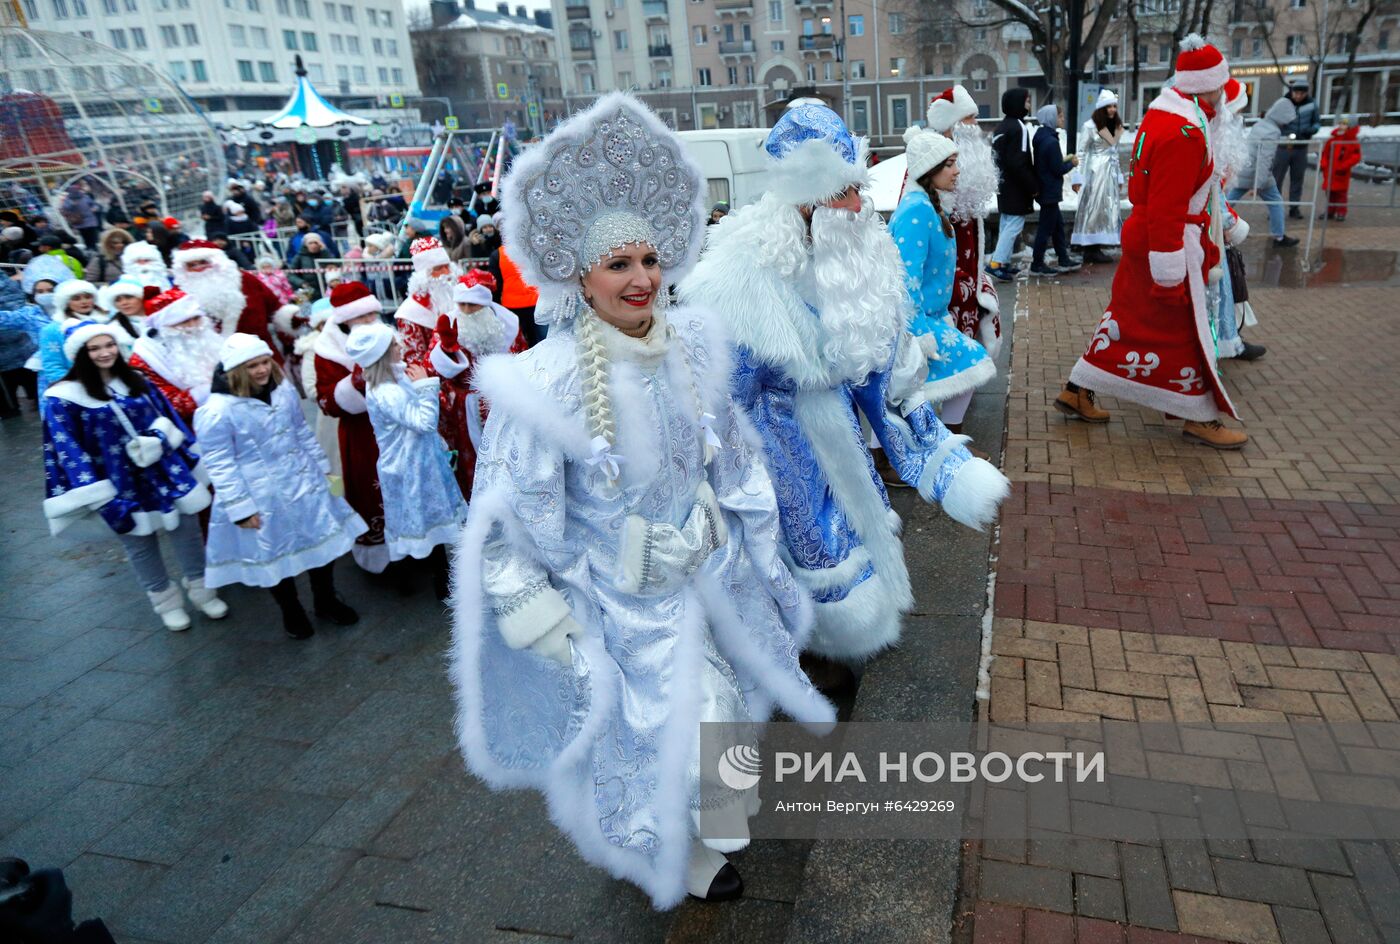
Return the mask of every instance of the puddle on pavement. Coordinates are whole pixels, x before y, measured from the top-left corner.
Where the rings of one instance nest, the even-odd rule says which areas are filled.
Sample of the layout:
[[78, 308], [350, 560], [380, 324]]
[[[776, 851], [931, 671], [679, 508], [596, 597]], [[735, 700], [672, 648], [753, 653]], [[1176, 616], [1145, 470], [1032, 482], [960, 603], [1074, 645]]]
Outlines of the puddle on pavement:
[[1325, 248], [1314, 254], [1314, 268], [1304, 272], [1299, 263], [1301, 252], [1297, 249], [1277, 249], [1265, 242], [1257, 248], [1246, 248], [1245, 258], [1250, 285], [1293, 288], [1363, 283], [1400, 284], [1400, 273], [1397, 269], [1397, 258], [1400, 254], [1393, 250]]

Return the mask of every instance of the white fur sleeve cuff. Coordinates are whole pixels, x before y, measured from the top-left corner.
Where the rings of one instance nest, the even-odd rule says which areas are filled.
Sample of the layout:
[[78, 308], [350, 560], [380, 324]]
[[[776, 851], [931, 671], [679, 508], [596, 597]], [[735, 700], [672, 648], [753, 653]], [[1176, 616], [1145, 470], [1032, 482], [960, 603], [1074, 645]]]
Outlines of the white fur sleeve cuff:
[[334, 389], [334, 400], [345, 412], [355, 414], [366, 412], [367, 406], [364, 396], [354, 387], [351, 376], [347, 375], [339, 381]]
[[108, 480], [102, 480], [75, 488], [46, 499], [43, 503], [43, 512], [46, 518], [50, 519], [53, 532], [56, 535], [67, 522], [60, 524], [59, 519], [96, 510], [115, 498], [118, 494], [115, 486]]
[[295, 334], [295, 328], [293, 320], [300, 312], [300, 306], [289, 303], [278, 308], [274, 314], [273, 319], [274, 327], [287, 334]]
[[1228, 245], [1237, 247], [1243, 243], [1248, 236], [1250, 227], [1247, 221], [1243, 217], [1238, 217], [1233, 225], [1227, 232], [1226, 237]]
[[1149, 256], [1150, 271], [1154, 281], [1158, 285], [1164, 287], [1173, 287], [1178, 285], [1186, 278], [1186, 256], [1184, 248], [1169, 252], [1162, 252], [1150, 251]]
[[980, 458], [972, 458], [961, 466], [954, 477], [942, 502], [943, 509], [955, 520], [969, 527], [981, 531], [996, 519], [999, 507], [1010, 493], [1010, 482], [994, 465]]
[[165, 438], [167, 447], [173, 450], [179, 448], [185, 441], [185, 434], [174, 425], [172, 421], [166, 417], [160, 416], [152, 423], [150, 428], [161, 433]]
[[497, 617], [497, 625], [503, 639], [510, 648], [521, 649], [531, 646], [572, 616], [567, 602], [560, 592], [545, 582], [507, 598], [496, 598], [493, 610]]
[[435, 345], [430, 352], [429, 359], [433, 367], [441, 377], [452, 379], [456, 377], [468, 368], [469, 363], [464, 355], [459, 352], [454, 356], [448, 354], [439, 346]]

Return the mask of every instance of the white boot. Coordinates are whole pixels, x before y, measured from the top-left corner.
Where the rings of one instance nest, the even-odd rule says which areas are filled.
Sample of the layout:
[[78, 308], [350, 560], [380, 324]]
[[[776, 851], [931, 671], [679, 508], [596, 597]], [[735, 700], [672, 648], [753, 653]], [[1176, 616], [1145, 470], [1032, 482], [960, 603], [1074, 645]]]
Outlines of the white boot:
[[191, 579], [183, 577], [182, 582], [189, 599], [206, 617], [216, 620], [226, 617], [229, 611], [227, 604], [218, 597], [215, 590], [206, 588], [203, 577]]
[[696, 898], [707, 899], [716, 875], [729, 863], [725, 856], [696, 839], [692, 839], [687, 863], [685, 880], [687, 892]]
[[184, 608], [184, 600], [179, 587], [171, 582], [164, 591], [147, 593], [155, 612], [160, 616], [165, 627], [172, 631], [183, 631], [188, 629], [192, 623]]

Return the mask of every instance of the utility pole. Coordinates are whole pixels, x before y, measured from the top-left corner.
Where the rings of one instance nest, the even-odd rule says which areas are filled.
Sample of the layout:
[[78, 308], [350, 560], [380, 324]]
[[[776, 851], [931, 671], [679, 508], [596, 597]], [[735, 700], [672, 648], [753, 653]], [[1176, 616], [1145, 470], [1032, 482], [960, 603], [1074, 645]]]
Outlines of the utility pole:
[[838, 60], [841, 66], [842, 78], [842, 104], [841, 115], [848, 127], [851, 119], [850, 112], [850, 80], [848, 62], [848, 58], [846, 54], [847, 34], [847, 22], [845, 0], [840, 0], [839, 8], [840, 22], [840, 40], [838, 52]]
[[1069, 26], [1069, 66], [1067, 71], [1068, 99], [1066, 106], [1066, 139], [1070, 153], [1077, 153], [1077, 135], [1079, 126], [1078, 113], [1080, 76], [1079, 67], [1083, 22], [1083, 0], [1069, 0], [1068, 6]]

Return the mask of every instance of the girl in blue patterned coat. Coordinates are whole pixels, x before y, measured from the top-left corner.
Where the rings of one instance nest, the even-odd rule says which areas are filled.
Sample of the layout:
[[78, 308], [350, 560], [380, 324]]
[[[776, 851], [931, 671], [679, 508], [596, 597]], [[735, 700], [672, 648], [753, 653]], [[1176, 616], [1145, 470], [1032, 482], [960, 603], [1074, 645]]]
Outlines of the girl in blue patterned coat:
[[435, 592], [440, 600], [448, 597], [448, 561], [444, 546], [453, 543], [468, 510], [448, 457], [448, 447], [438, 432], [440, 380], [418, 364], [403, 365], [400, 347], [391, 328], [380, 322], [353, 328], [346, 345], [348, 355], [364, 371], [367, 408], [379, 450], [377, 468], [384, 507], [385, 537], [391, 561], [407, 558], [428, 558], [433, 566]]
[[949, 312], [956, 269], [956, 242], [953, 228], [934, 194], [953, 191], [958, 178], [955, 143], [940, 133], [913, 127], [905, 133], [908, 168], [905, 194], [890, 221], [890, 229], [906, 271], [907, 283], [917, 311], [909, 326], [929, 364], [923, 392], [929, 403], [957, 407], [957, 416], [945, 412], [942, 419], [952, 428], [959, 429], [971, 392], [995, 375], [995, 364], [984, 347], [958, 330]]
[[45, 515], [55, 536], [83, 517], [97, 513], [119, 538], [154, 608], [167, 628], [177, 631], [190, 628], [180, 589], [171, 583], [161, 558], [157, 534], [169, 531], [191, 601], [212, 619], [225, 617], [228, 608], [204, 583], [204, 556], [197, 514], [211, 504], [206, 475], [193, 449], [194, 438], [164, 396], [123, 360], [118, 344], [126, 334], [114, 324], [80, 321], [67, 328], [62, 354], [72, 365], [64, 376], [48, 388], [44, 413]]

